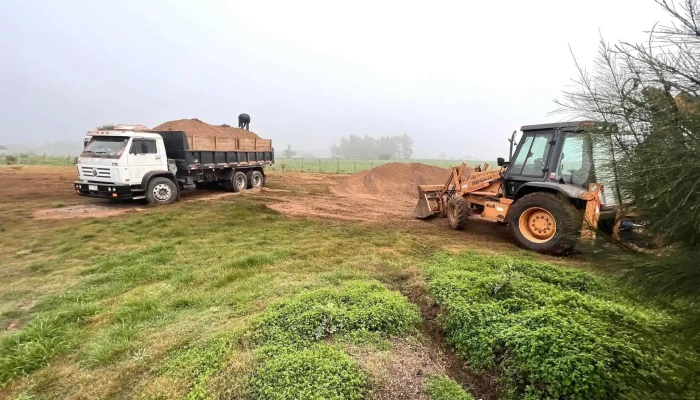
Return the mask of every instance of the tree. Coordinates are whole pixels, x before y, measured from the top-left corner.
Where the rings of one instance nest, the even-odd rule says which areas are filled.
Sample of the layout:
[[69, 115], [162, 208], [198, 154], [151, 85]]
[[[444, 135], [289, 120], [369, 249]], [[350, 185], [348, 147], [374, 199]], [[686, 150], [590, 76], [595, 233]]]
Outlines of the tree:
[[113, 124], [107, 124], [103, 125], [96, 127], [97, 130], [111, 130], [115, 128], [115, 125]]
[[401, 136], [384, 136], [377, 138], [366, 135], [362, 137], [355, 135], [351, 135], [348, 137], [342, 137], [339, 144], [333, 144], [330, 148], [332, 156], [336, 158], [378, 159], [381, 155], [387, 159], [396, 158], [402, 158], [406, 159], [410, 158], [413, 152], [412, 147], [412, 141], [409, 136], [405, 135]]
[[648, 230], [666, 250], [662, 254], [646, 255], [635, 254], [632, 262], [628, 257], [619, 262], [626, 276], [650, 289], [671, 296], [688, 295], [700, 300], [700, 265], [697, 261], [700, 257], [700, 135], [700, 17], [697, 0], [685, 0], [679, 4], [665, 0], [654, 0], [673, 21], [670, 26], [655, 26], [650, 33], [648, 43], [638, 44], [623, 42], [611, 45], [601, 39], [600, 48], [593, 72], [589, 73], [575, 61], [579, 74], [573, 90], [564, 92], [559, 111], [574, 116], [608, 123], [603, 135], [592, 135], [609, 146], [610, 155], [601, 172], [614, 179], [616, 197], [633, 209], [640, 219], [646, 222]]
[[291, 145], [288, 144], [286, 149], [284, 150], [283, 154], [283, 158], [293, 158], [297, 153], [291, 149]]

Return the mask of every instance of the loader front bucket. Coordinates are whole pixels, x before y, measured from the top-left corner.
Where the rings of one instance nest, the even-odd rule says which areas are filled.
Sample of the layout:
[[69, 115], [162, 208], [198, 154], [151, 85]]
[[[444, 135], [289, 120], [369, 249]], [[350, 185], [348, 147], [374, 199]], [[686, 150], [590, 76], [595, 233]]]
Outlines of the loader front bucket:
[[418, 202], [413, 212], [414, 217], [423, 219], [441, 215], [443, 212], [443, 204], [441, 194], [444, 185], [418, 185]]

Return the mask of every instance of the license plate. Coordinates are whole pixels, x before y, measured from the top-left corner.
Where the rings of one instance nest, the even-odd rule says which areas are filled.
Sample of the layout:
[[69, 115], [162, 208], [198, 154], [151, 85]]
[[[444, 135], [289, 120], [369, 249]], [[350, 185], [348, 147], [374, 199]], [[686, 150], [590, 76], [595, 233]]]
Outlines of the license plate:
[[89, 190], [92, 191], [96, 191], [98, 190], [98, 186], [96, 185], [89, 185]]

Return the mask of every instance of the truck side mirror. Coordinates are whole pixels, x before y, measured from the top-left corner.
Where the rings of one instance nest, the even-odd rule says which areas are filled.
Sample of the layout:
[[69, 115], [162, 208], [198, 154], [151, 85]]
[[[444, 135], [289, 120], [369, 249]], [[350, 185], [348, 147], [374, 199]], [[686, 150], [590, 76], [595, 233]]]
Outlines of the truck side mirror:
[[501, 167], [505, 164], [505, 159], [502, 157], [498, 157], [497, 160], [497, 164], [500, 168]]

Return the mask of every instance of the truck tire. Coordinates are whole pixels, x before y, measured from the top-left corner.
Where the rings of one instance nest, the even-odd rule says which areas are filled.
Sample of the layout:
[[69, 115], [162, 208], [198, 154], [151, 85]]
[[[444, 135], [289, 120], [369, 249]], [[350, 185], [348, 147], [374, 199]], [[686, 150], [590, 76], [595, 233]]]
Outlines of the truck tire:
[[456, 195], [451, 197], [448, 201], [446, 213], [451, 227], [456, 230], [464, 230], [467, 224], [469, 215], [470, 213], [469, 206], [466, 200], [461, 196]]
[[177, 184], [168, 178], [160, 177], [156, 177], [149, 180], [147, 187], [146, 193], [145, 193], [147, 201], [152, 204], [165, 205], [174, 203], [179, 197], [179, 190]]
[[570, 252], [579, 240], [583, 216], [567, 198], [557, 194], [546, 192], [539, 192], [526, 195], [515, 201], [509, 212], [509, 224], [517, 243], [522, 247], [545, 254], [560, 255]]
[[247, 172], [246, 176], [247, 176], [248, 187], [249, 189], [256, 188], [260, 188], [264, 186], [264, 178], [263, 174], [259, 171], [255, 170], [252, 170]]
[[245, 173], [240, 171], [236, 171], [233, 175], [231, 182], [231, 188], [233, 192], [241, 192], [246, 190], [248, 184], [247, 182], [247, 178]]

